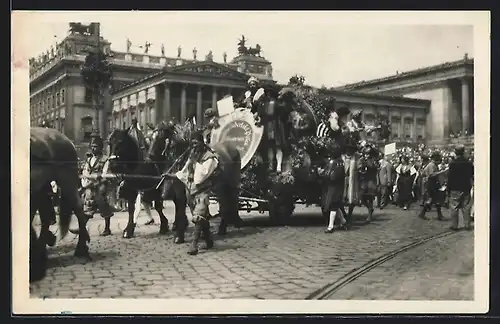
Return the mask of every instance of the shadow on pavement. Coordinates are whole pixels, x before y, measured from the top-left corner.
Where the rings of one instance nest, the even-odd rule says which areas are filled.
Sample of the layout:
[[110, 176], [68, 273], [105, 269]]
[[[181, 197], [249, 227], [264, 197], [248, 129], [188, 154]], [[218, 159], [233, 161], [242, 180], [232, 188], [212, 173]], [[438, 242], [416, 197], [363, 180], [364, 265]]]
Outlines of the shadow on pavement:
[[118, 253], [113, 251], [107, 251], [100, 253], [90, 253], [91, 260], [84, 258], [77, 258], [72, 254], [68, 255], [64, 255], [49, 257], [47, 264], [47, 268], [52, 268], [56, 267], [63, 268], [68, 266], [77, 265], [82, 265], [86, 264], [105, 259], [113, 258], [117, 257]]

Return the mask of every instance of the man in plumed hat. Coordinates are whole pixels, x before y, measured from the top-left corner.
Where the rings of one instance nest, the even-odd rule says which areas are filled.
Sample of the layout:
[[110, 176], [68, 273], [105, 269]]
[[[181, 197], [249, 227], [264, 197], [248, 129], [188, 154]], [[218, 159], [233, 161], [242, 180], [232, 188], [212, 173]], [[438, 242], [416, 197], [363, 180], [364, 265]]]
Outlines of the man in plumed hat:
[[465, 147], [462, 145], [458, 145], [454, 151], [456, 157], [450, 162], [447, 177], [447, 186], [449, 197], [451, 219], [452, 223], [450, 228], [453, 230], [458, 230], [458, 223], [459, 210], [462, 210], [465, 229], [470, 230], [472, 229], [470, 212], [471, 212], [472, 201], [471, 192], [474, 180], [474, 165], [465, 156]]
[[421, 177], [423, 192], [423, 198], [422, 207], [420, 212], [419, 217], [423, 219], [428, 219], [425, 214], [431, 209], [433, 205], [436, 207], [437, 215], [437, 220], [446, 220], [443, 216], [441, 208], [442, 204], [442, 198], [440, 194], [440, 189], [441, 185], [439, 179], [439, 173], [438, 165], [441, 161], [442, 157], [439, 151], [434, 151], [430, 157], [430, 161], [423, 169], [420, 175]]
[[98, 210], [101, 216], [105, 219], [105, 228], [101, 235], [106, 236], [111, 234], [110, 227], [110, 219], [113, 215], [113, 210], [107, 199], [109, 186], [108, 181], [103, 177], [109, 173], [109, 166], [108, 157], [103, 152], [103, 140], [99, 135], [94, 133], [90, 142], [92, 156], [87, 159], [84, 165], [82, 173], [82, 187], [84, 190], [83, 196], [84, 204], [84, 212], [90, 219]]

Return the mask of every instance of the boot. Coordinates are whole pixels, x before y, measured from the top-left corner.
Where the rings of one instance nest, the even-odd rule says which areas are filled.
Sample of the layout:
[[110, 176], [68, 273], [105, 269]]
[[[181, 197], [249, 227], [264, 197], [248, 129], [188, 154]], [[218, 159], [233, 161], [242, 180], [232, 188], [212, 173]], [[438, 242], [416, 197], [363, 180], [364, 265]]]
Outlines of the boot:
[[426, 211], [427, 211], [427, 207], [425, 206], [423, 207], [422, 208], [418, 216], [420, 218], [425, 220], [429, 220], [428, 219], [425, 215]]
[[192, 243], [188, 251], [188, 254], [191, 255], [197, 255], [198, 253], [198, 245], [200, 238], [200, 237], [202, 230], [202, 225], [200, 221], [198, 221], [195, 225], [194, 231], [194, 235]]
[[206, 243], [206, 249], [211, 249], [214, 245], [214, 243], [211, 232], [210, 231], [210, 224], [208, 220], [202, 222], [202, 229], [203, 237]]
[[372, 208], [368, 208], [368, 216], [366, 220], [366, 223], [370, 223], [372, 220], [374, 209]]
[[441, 207], [437, 207], [436, 210], [437, 208], [437, 219], [441, 221], [445, 221], [447, 219], [443, 216], [442, 212]]
[[99, 235], [103, 236], [107, 236], [111, 235], [110, 226], [110, 218], [105, 218], [105, 227], [104, 231]]

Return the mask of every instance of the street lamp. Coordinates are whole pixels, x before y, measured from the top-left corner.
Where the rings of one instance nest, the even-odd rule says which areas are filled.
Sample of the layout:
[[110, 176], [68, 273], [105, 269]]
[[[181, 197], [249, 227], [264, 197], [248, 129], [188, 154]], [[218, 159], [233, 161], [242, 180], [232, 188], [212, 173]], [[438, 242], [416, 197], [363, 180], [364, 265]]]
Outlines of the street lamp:
[[109, 88], [111, 82], [112, 74], [110, 63], [108, 61], [109, 55], [105, 53], [101, 47], [100, 34], [100, 23], [91, 23], [89, 27], [89, 34], [96, 37], [95, 48], [90, 48], [84, 63], [81, 67], [81, 74], [86, 88], [91, 91], [96, 116], [95, 121], [95, 130], [98, 134], [100, 126], [99, 114], [99, 110], [104, 97], [104, 91]]

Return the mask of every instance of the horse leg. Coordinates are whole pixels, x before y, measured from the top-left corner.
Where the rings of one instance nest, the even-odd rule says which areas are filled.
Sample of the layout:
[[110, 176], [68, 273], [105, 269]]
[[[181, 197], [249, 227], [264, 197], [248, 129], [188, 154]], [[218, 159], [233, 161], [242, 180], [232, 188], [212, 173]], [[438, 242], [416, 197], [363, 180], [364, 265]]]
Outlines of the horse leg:
[[29, 283], [34, 282], [42, 280], [46, 276], [47, 262], [48, 257], [47, 252], [46, 243], [38, 238], [36, 233], [31, 224], [30, 225], [30, 242], [29, 265]]
[[40, 235], [38, 239], [39, 241], [43, 242], [49, 246], [54, 246], [56, 242], [56, 236], [51, 232], [49, 228], [52, 222], [56, 217], [54, 208], [52, 200], [50, 196], [43, 190], [40, 194], [38, 201], [38, 207], [41, 223], [41, 228]]
[[171, 190], [174, 190], [174, 195], [173, 200], [175, 207], [175, 222], [176, 226], [175, 231], [174, 243], [181, 244], [185, 242], [185, 232], [188, 226], [188, 221], [186, 213], [187, 203], [187, 198], [185, 189], [183, 184], [179, 182], [174, 182]]
[[160, 218], [160, 227], [159, 234], [161, 235], [166, 234], [170, 231], [169, 226], [168, 220], [164, 214], [163, 211], [163, 201], [159, 198], [154, 200], [154, 207], [158, 214]]
[[[128, 200], [127, 198], [128, 204], [128, 212], [129, 216], [127, 225], [123, 232], [123, 238], [129, 239], [134, 237], [136, 224], [134, 221], [135, 203], [134, 198], [129, 198]], [[135, 196], [136, 198], [138, 193], [137, 192]]]
[[89, 219], [88, 215], [84, 212], [84, 206], [76, 186], [74, 187], [76, 188], [70, 191], [64, 188], [61, 188], [60, 215], [60, 221], [67, 219], [69, 221], [73, 212], [77, 218], [78, 224], [78, 231], [69, 231], [75, 234], [78, 234], [78, 240], [74, 255], [75, 257], [79, 257], [91, 260], [89, 253], [88, 242], [90, 242], [90, 236], [87, 229], [87, 223]]
[[29, 282], [35, 282], [41, 280], [45, 277], [47, 264], [46, 266], [47, 257], [46, 246], [45, 242], [41, 241], [37, 235], [32, 225], [32, 222], [35, 214], [38, 209], [38, 202], [39, 198], [37, 194], [32, 193], [30, 197], [30, 235], [29, 258]]

